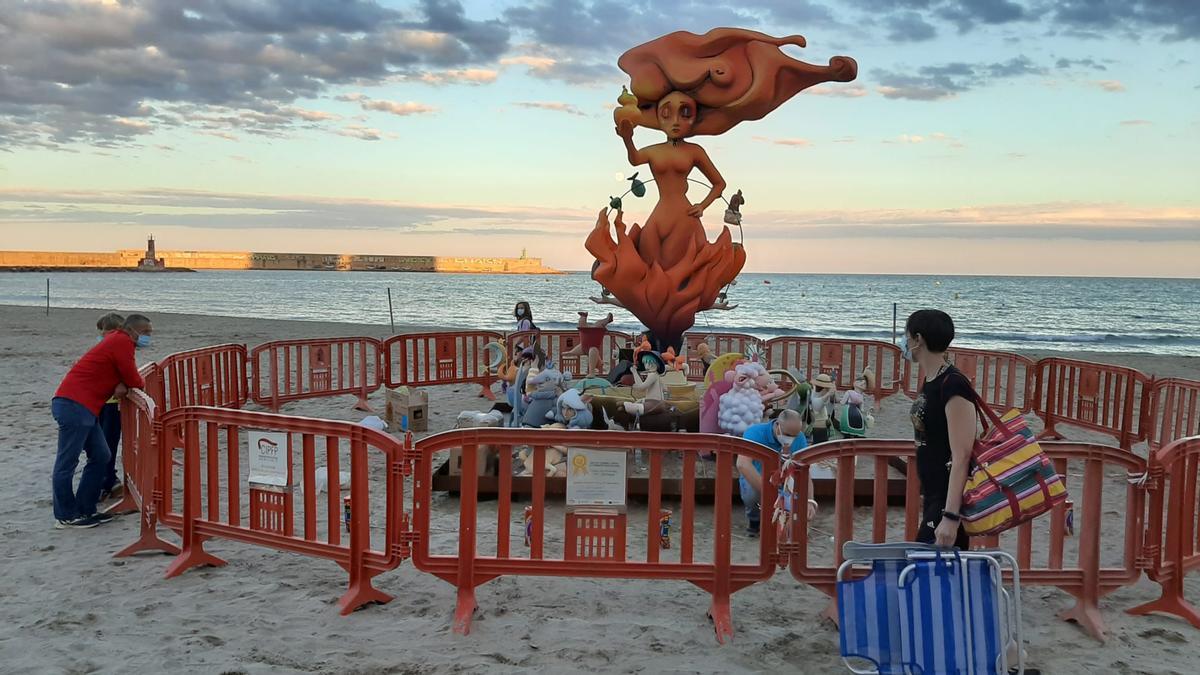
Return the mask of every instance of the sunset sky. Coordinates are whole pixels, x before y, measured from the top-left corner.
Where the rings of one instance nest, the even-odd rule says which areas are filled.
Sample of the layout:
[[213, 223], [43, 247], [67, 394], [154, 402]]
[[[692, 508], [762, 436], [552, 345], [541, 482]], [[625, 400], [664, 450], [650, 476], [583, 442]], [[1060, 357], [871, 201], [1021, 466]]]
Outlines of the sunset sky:
[[[669, 31], [734, 26], [807, 37], [809, 48], [788, 53], [816, 64], [841, 53], [859, 61], [857, 82], [823, 84], [800, 94], [761, 121], [744, 123], [721, 137], [698, 137], [732, 190], [743, 189], [748, 271], [1200, 276], [1200, 3], [1195, 0], [608, 0], [425, 0], [414, 2], [355, 0], [77, 0], [68, 2], [0, 0], [0, 249], [62, 250], [135, 248], [153, 231], [161, 248], [451, 255], [538, 255], [554, 267], [585, 270], [592, 263], [582, 241], [609, 197], [624, 190], [631, 173], [610, 112], [626, 78], [615, 64], [620, 52]], [[627, 221], [640, 221], [653, 205], [653, 187], [645, 199], [627, 198]], [[722, 209], [715, 205], [704, 216], [711, 238], [719, 229]], [[638, 146], [662, 141], [661, 132], [639, 129]]]

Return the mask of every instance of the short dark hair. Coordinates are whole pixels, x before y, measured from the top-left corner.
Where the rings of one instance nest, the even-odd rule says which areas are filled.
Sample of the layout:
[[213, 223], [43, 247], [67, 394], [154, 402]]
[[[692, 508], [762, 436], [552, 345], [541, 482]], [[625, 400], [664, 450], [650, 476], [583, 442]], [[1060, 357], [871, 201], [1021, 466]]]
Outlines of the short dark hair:
[[923, 309], [913, 312], [907, 319], [905, 326], [905, 331], [908, 335], [921, 337], [927, 349], [932, 352], [938, 353], [946, 351], [955, 337], [955, 330], [952, 318], [945, 312], [935, 309]]
[[125, 318], [123, 327], [127, 329], [136, 330], [152, 322], [147, 316], [140, 314], [131, 314]]
[[125, 322], [125, 318], [118, 314], [114, 313], [109, 313], [100, 317], [96, 324], [97, 330], [105, 332], [120, 329]]

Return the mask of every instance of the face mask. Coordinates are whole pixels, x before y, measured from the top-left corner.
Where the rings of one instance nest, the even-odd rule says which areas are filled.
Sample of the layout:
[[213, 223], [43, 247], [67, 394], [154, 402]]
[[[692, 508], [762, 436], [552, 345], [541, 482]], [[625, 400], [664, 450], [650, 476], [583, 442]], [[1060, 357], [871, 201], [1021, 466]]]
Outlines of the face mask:
[[898, 346], [900, 347], [902, 353], [902, 357], [909, 362], [914, 362], [915, 360], [911, 351], [907, 334], [901, 338]]
[[780, 444], [781, 448], [786, 450], [791, 448], [793, 443], [796, 441], [796, 437], [787, 435], [777, 431], [775, 435], [776, 439]]
[[525, 316], [525, 312], [524, 308], [517, 308], [516, 312], [516, 316], [521, 317]]
[[145, 348], [151, 346], [151, 336], [147, 334], [142, 334], [137, 337], [136, 342], [136, 346], [139, 348]]

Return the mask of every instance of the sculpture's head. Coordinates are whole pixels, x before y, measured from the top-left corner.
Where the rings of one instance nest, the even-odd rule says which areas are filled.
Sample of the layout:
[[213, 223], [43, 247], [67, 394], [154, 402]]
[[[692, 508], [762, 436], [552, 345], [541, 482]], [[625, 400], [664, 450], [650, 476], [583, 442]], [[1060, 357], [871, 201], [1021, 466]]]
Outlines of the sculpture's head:
[[686, 94], [679, 91], [673, 91], [658, 102], [657, 110], [659, 127], [667, 136], [671, 140], [679, 140], [691, 136], [697, 113], [697, 105], [695, 100]]

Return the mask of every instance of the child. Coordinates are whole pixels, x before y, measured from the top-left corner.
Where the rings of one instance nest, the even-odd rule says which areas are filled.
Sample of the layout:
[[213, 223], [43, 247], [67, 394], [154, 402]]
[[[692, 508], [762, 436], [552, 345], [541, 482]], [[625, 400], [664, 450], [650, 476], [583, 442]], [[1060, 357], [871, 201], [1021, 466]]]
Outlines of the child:
[[[119, 399], [115, 394], [103, 406], [98, 417], [98, 422], [111, 453], [108, 463], [100, 495], [101, 502], [113, 497], [120, 497], [124, 487], [119, 483], [116, 468], [118, 446], [121, 436], [121, 418], [119, 408]], [[122, 329], [125, 318], [117, 313], [109, 313], [100, 317], [96, 324], [98, 332], [97, 343], [109, 332]]]

